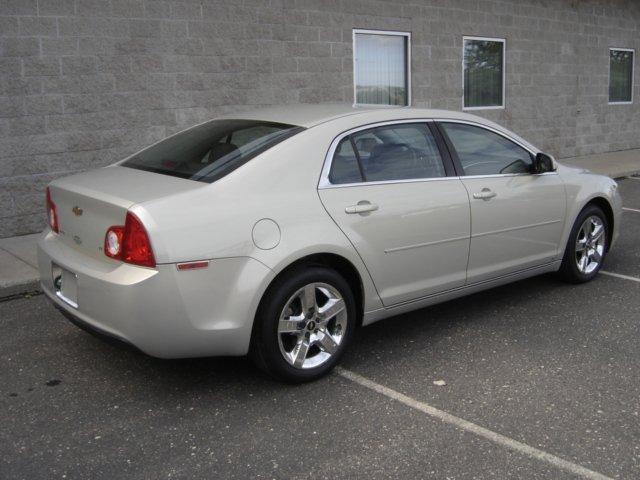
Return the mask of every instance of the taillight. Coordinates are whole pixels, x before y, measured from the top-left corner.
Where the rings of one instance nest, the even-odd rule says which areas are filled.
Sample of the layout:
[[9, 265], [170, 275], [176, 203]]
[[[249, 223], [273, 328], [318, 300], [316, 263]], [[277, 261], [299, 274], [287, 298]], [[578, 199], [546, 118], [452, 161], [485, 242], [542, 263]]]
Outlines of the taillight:
[[47, 216], [49, 225], [52, 231], [59, 234], [59, 225], [57, 213], [57, 208], [55, 204], [52, 200], [50, 190], [48, 186], [46, 189], [46, 200]]
[[140, 266], [152, 267], [156, 266], [155, 259], [148, 234], [141, 221], [131, 212], [127, 212], [124, 226], [113, 226], [108, 229], [105, 236], [104, 247], [105, 254], [109, 257]]
[[150, 267], [156, 267], [155, 260], [149, 237], [141, 221], [131, 212], [127, 212], [125, 223], [124, 234], [122, 242], [123, 248], [122, 258], [124, 262]]

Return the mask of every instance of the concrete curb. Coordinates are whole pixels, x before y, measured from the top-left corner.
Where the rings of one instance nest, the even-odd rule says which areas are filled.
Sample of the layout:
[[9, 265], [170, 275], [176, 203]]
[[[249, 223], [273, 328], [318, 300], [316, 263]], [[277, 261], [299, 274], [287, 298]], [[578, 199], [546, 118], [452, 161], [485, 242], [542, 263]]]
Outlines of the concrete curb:
[[606, 175], [615, 179], [621, 179], [627, 177], [640, 175], [640, 170], [631, 170], [633, 171], [619, 173], [617, 172], [614, 174], [608, 174]]
[[0, 299], [17, 296], [26, 293], [40, 291], [37, 255], [37, 242], [42, 237], [40, 233], [0, 239]]
[[42, 290], [40, 286], [39, 278], [34, 278], [34, 279], [22, 282], [17, 282], [12, 284], [4, 285], [0, 288], [0, 301], [7, 298], [21, 295], [34, 292], [40, 293]]

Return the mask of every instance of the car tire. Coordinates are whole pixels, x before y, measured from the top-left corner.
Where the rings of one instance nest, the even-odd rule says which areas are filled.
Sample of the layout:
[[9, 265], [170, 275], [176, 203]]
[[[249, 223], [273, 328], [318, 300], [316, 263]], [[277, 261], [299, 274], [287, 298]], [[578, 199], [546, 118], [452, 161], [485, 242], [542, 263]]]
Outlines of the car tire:
[[269, 287], [258, 309], [251, 342], [250, 355], [259, 368], [279, 380], [291, 383], [300, 383], [318, 379], [332, 370], [349, 344], [356, 326], [356, 307], [354, 295], [349, 285], [339, 273], [323, 266], [308, 266], [295, 269], [279, 278]]
[[559, 273], [562, 279], [570, 283], [578, 284], [590, 281], [597, 275], [604, 261], [608, 247], [609, 224], [606, 216], [600, 207], [593, 205], [587, 205], [579, 214], [572, 228], [566, 247]]

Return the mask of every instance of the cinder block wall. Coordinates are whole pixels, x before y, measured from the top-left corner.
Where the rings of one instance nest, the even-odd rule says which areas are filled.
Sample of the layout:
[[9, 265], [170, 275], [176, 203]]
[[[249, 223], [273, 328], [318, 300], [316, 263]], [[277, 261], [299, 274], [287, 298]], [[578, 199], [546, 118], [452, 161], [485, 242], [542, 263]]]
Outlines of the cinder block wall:
[[78, 171], [103, 166], [169, 134], [221, 113], [255, 106], [291, 102], [352, 102], [352, 27], [408, 31], [412, 33], [412, 93], [414, 105], [460, 110], [462, 91], [461, 63], [463, 34], [506, 38], [506, 110], [476, 112], [502, 123], [558, 157], [640, 147], [640, 96], [636, 80], [634, 106], [608, 106], [608, 47], [632, 47], [640, 54], [640, 2], [629, 0], [411, 0], [389, 1], [357, 0], [205, 0], [174, 1], [138, 0], [0, 0], [0, 237], [39, 231], [44, 225], [43, 189], [51, 179]]

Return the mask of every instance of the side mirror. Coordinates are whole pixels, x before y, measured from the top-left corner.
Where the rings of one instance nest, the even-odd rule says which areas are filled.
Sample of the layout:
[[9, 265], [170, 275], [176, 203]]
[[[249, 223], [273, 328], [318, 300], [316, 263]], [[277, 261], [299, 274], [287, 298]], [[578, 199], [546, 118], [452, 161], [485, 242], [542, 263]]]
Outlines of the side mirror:
[[536, 154], [536, 155], [533, 161], [532, 169], [532, 173], [538, 174], [555, 171], [555, 168], [553, 160], [549, 155], [540, 152]]

